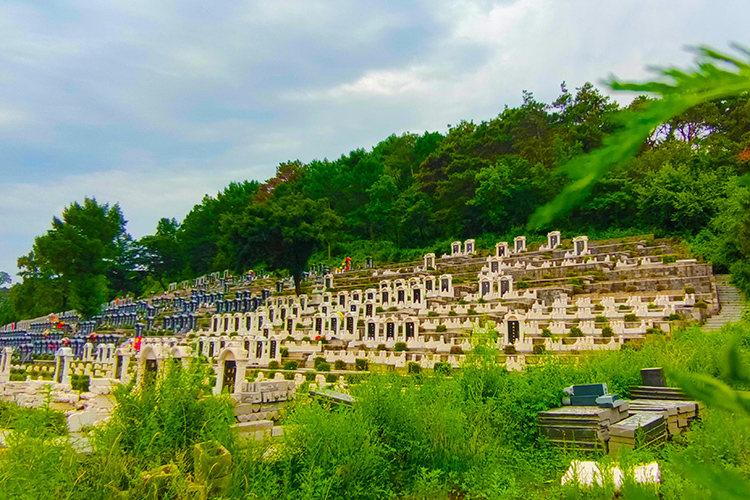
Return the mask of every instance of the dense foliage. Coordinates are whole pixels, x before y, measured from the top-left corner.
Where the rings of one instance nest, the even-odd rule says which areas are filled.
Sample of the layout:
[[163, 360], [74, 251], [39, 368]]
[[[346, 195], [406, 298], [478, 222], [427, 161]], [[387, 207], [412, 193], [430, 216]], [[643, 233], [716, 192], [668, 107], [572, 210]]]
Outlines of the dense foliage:
[[[123, 219], [115, 232], [98, 241], [94, 235], [69, 233], [79, 222], [65, 218], [80, 210], [120, 211], [87, 199], [83, 207], [72, 204], [48, 234], [37, 239], [33, 252], [19, 260], [24, 282], [10, 290], [14, 310], [0, 309], [0, 323], [65, 308], [69, 303], [89, 312], [91, 303], [127, 292], [139, 294], [162, 291], [169, 282], [229, 268], [239, 272], [254, 268], [283, 269], [297, 276], [309, 258], [336, 264], [348, 255], [360, 264], [367, 254], [379, 260], [412, 260], [426, 251], [445, 252], [451, 240], [472, 237], [489, 244], [497, 238], [527, 233], [532, 239], [551, 229], [595, 235], [634, 232], [682, 236], [692, 243], [695, 253], [714, 263], [716, 272], [732, 272], [738, 284], [750, 290], [750, 250], [747, 236], [750, 231], [750, 190], [743, 174], [750, 172], [750, 100], [746, 65], [733, 60], [740, 68], [739, 76], [704, 63], [697, 74], [666, 71], [678, 84], [611, 85], [616, 88], [661, 94], [661, 99], [640, 96], [624, 109], [587, 83], [571, 92], [563, 83], [560, 96], [549, 105], [525, 91], [520, 107], [507, 107], [494, 119], [479, 123], [463, 121], [442, 133], [392, 135], [369, 150], [358, 149], [336, 159], [282, 162], [275, 177], [262, 184], [254, 181], [231, 184], [214, 197], [206, 196], [183, 220], [161, 219], [154, 234], [132, 243], [124, 233]], [[96, 266], [86, 272], [66, 265], [60, 258], [86, 244], [85, 258], [101, 257]], [[707, 51], [702, 55], [722, 62], [727, 58]], [[290, 227], [303, 221], [302, 207], [310, 213], [304, 213], [304, 229]], [[266, 219], [274, 223], [264, 227], [258, 222]], [[256, 252], [255, 245], [262, 242], [265, 250]], [[102, 243], [90, 248], [89, 239]], [[533, 230], [525, 229], [531, 218]]]

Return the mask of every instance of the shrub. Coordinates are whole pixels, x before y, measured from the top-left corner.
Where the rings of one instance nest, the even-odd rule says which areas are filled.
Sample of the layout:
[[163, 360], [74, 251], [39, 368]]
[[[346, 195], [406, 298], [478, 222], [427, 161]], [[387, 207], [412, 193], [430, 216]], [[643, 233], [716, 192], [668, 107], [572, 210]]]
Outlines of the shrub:
[[76, 391], [87, 392], [89, 391], [89, 387], [90, 379], [89, 375], [82, 375], [72, 374], [71, 377], [71, 388]]
[[488, 302], [483, 298], [480, 297], [477, 301], [477, 303], [482, 304], [484, 304]]
[[647, 335], [664, 335], [665, 333], [664, 331], [658, 328], [648, 328], [646, 332]]
[[469, 315], [478, 315], [478, 313], [475, 309], [471, 308], [467, 311], [468, 316]]
[[434, 372], [436, 375], [447, 376], [451, 375], [452, 371], [452, 365], [447, 362], [437, 362], [433, 367]]
[[326, 382], [329, 383], [336, 383], [338, 380], [340, 375], [328, 373], [325, 377]]
[[608, 326], [604, 326], [606, 327], [602, 328], [602, 337], [609, 338], [613, 336], [613, 331], [612, 327]]
[[533, 346], [533, 354], [538, 355], [544, 354], [546, 350], [545, 346], [541, 344], [537, 344]]
[[382, 313], [386, 311], [382, 308], [384, 307], [378, 306], [375, 311], [377, 313]]
[[356, 359], [355, 360], [355, 370], [358, 371], [367, 371], [368, 369], [368, 362], [366, 359], [358, 358]]
[[348, 374], [344, 376], [344, 379], [347, 385], [355, 385], [363, 382], [366, 378], [366, 374]]
[[619, 311], [627, 311], [631, 310], [631, 307], [623, 304], [621, 304], [618, 308]]
[[524, 281], [519, 281], [515, 284], [515, 288], [519, 290], [527, 289], [531, 287], [531, 286], [528, 282]]
[[604, 311], [605, 308], [604, 307], [602, 304], [597, 304], [594, 306], [594, 310], [598, 312], [600, 311]]
[[239, 335], [238, 332], [234, 331], [232, 332], [230, 332], [229, 337], [237, 337]]
[[504, 354], [508, 355], [517, 354], [518, 351], [514, 345], [506, 345], [503, 349]]
[[682, 320], [682, 315], [678, 313], [672, 313], [668, 318], [669, 321], [677, 321]]
[[632, 286], [632, 285], [626, 287], [625, 291], [630, 293], [639, 291], [637, 286]]
[[692, 294], [696, 293], [696, 291], [694, 287], [685, 287], [684, 291], [685, 291], [686, 294]]
[[390, 312], [394, 312], [398, 311], [398, 308], [395, 306], [391, 306], [393, 307], [389, 307], [387, 311]]
[[316, 377], [316, 373], [312, 371], [307, 371], [309, 372], [305, 372], [305, 380], [309, 382], [310, 382], [314, 381]]
[[547, 328], [543, 328], [542, 331], [542, 337], [547, 338], [552, 338], [553, 336], [552, 332], [548, 329]]
[[311, 340], [312, 339], [308, 336], [304, 336], [301, 340], [304, 342], [310, 342]]
[[288, 357], [289, 353], [289, 349], [286, 347], [281, 347], [280, 349], [280, 353], [281, 357]]
[[293, 336], [290, 335], [285, 338], [285, 341], [290, 342], [294, 342], [295, 340]]
[[574, 295], [586, 293], [583, 287], [581, 286], [573, 286], [572, 292]]
[[301, 323], [296, 323], [295, 326], [296, 329], [303, 329], [304, 327], [305, 326]]
[[656, 309], [659, 307], [652, 303], [649, 303], [648, 305], [648, 309], [651, 310]]
[[319, 356], [315, 358], [314, 357], [313, 364], [314, 368], [317, 370], [319, 365], [326, 362], [326, 361], [324, 357]]
[[570, 330], [568, 337], [574, 338], [583, 337], [583, 333], [581, 329], [577, 327], [572, 327]]
[[445, 325], [438, 325], [435, 331], [438, 332], [446, 332], [447, 330], [447, 326]]
[[330, 372], [331, 368], [331, 367], [330, 363], [324, 362], [323, 363], [319, 363], [316, 368], [317, 371], [322, 372]]
[[453, 345], [450, 350], [450, 354], [457, 355], [465, 354], [461, 346]]
[[637, 317], [634, 313], [624, 314], [624, 321], [627, 322], [635, 322], [637, 321]]
[[297, 370], [299, 365], [297, 361], [292, 360], [284, 363], [283, 368], [284, 370], [293, 371]]
[[677, 256], [675, 255], [663, 255], [662, 258], [662, 262], [666, 264], [667, 263], [672, 263], [676, 262], [677, 258]]
[[700, 309], [707, 309], [708, 305], [707, 303], [701, 300], [695, 303], [694, 307]]
[[357, 326], [360, 327], [366, 326], [365, 325], [365, 323], [363, 319], [359, 319], [357, 322]]
[[429, 311], [427, 315], [427, 317], [437, 317], [438, 315], [438, 313], [434, 311]]
[[458, 302], [459, 305], [466, 305], [467, 303], [467, 301], [463, 299], [460, 299]]
[[342, 360], [336, 360], [334, 363], [334, 369], [339, 370], [345, 370], [347, 369], [346, 362]]
[[448, 316], [453, 317], [457, 316], [457, 313], [454, 311], [452, 310], [448, 312]]
[[268, 368], [272, 370], [276, 370], [280, 368], [280, 364], [278, 361], [274, 360], [273, 360], [268, 363]]
[[376, 348], [376, 351], [382, 351], [387, 349], [386, 345], [384, 344], [378, 344]]
[[395, 345], [395, 351], [398, 352], [406, 351], [407, 349], [407, 344], [404, 342], [397, 342]]
[[422, 369], [421, 365], [415, 362], [408, 362], [406, 368], [407, 366], [407, 373], [410, 374], [417, 374], [421, 373]]
[[605, 316], [599, 315], [598, 314], [595, 318], [595, 322], [600, 323], [607, 323], [608, 321], [608, 320]]

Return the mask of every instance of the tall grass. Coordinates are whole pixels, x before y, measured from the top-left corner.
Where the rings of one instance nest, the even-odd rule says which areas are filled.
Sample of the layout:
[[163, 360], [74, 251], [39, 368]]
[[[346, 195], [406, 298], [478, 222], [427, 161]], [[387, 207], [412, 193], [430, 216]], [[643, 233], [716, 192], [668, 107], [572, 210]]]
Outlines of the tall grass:
[[[187, 369], [171, 370], [145, 392], [128, 385], [115, 393], [119, 405], [109, 423], [94, 435], [95, 452], [88, 456], [77, 454], [70, 446], [51, 442], [51, 436], [20, 432], [0, 458], [0, 498], [64, 498], [89, 500], [115, 498], [200, 498], [201, 489], [192, 476], [192, 445], [209, 439], [221, 442], [233, 453], [233, 480], [227, 498], [280, 499], [381, 499], [539, 499], [562, 498], [569, 494], [559, 486], [559, 478], [576, 455], [551, 447], [534, 423], [537, 412], [560, 404], [563, 388], [574, 383], [607, 382], [611, 391], [626, 395], [629, 387], [640, 383], [640, 368], [662, 365], [673, 380], [692, 374], [727, 377], [727, 346], [739, 341], [741, 361], [748, 362], [750, 327], [745, 324], [708, 334], [694, 328], [675, 333], [670, 340], [654, 336], [638, 349], [586, 354], [576, 358], [548, 358], [543, 365], [530, 367], [525, 373], [509, 373], [495, 362], [496, 353], [482, 348], [453, 377], [416, 375], [404, 377], [391, 373], [371, 374], [367, 382], [351, 388], [358, 403], [351, 407], [328, 408], [302, 394], [284, 415], [284, 439], [239, 446], [230, 431], [231, 413], [229, 400], [209, 395], [204, 365], [196, 364]], [[720, 498], [711, 491], [716, 477], [750, 478], [750, 429], [746, 417], [715, 408], [693, 431], [660, 450], [639, 450], [619, 458], [627, 463], [657, 459], [662, 466], [664, 482], [659, 493], [663, 499]], [[165, 479], [150, 491], [141, 475], [162, 466]], [[654, 492], [628, 492], [625, 498], [654, 498]], [[591, 491], [584, 498], [607, 498], [607, 492]], [[744, 381], [734, 379], [734, 388], [747, 389]], [[711, 464], [696, 474], [694, 463]]]

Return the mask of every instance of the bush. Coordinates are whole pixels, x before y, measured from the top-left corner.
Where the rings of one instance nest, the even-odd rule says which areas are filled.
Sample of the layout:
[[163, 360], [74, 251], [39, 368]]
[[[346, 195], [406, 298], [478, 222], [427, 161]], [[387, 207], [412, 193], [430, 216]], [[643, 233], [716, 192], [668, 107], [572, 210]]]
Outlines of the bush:
[[694, 308], [703, 309], [707, 309], [708, 305], [707, 303], [701, 300], [702, 301], [699, 301], [694, 304]]
[[438, 332], [446, 332], [447, 330], [447, 326], [445, 325], [438, 325], [435, 331]]
[[377, 306], [375, 310], [376, 313], [382, 313], [386, 311], [381, 307], [382, 306]]
[[638, 321], [636, 315], [632, 313], [630, 313], [624, 315], [624, 321], [627, 322], [634, 322]]
[[468, 316], [469, 315], [478, 315], [478, 313], [475, 309], [471, 308], [467, 311]]
[[583, 337], [583, 333], [581, 329], [577, 327], [572, 327], [570, 330], [568, 337], [572, 338], [576, 338]]
[[71, 386], [73, 390], [84, 392], [88, 392], [89, 390], [90, 379], [89, 375], [82, 375], [72, 374], [71, 377]]
[[346, 362], [342, 360], [336, 360], [334, 363], [334, 369], [339, 370], [346, 370], [347, 368]]
[[339, 375], [330, 373], [325, 376], [325, 378], [326, 382], [332, 384], [337, 382], [339, 378]]
[[461, 346], [453, 345], [450, 350], [450, 354], [455, 355], [460, 355], [464, 354], [464, 352]]
[[608, 323], [608, 319], [606, 317], [601, 315], [597, 315], [595, 318], [595, 322], [598, 323]]
[[366, 374], [348, 374], [344, 376], [344, 379], [347, 385], [355, 385], [361, 383], [365, 381], [367, 376]]
[[684, 291], [685, 291], [686, 294], [695, 294], [696, 292], [695, 288], [693, 287], [685, 287]]
[[415, 362], [408, 362], [406, 368], [407, 366], [407, 373], [410, 374], [417, 374], [421, 373], [422, 369], [421, 365]]
[[608, 326], [604, 326], [606, 327], [602, 328], [602, 337], [609, 338], [613, 336], [613, 331], [612, 327]]
[[453, 317], [457, 316], [457, 313], [454, 311], [452, 310], [448, 312], [448, 316]]
[[319, 365], [323, 363], [326, 363], [326, 361], [324, 357], [319, 356], [315, 358], [314, 357], [313, 364], [314, 368], [317, 370]]
[[305, 372], [305, 380], [309, 382], [315, 381], [316, 375], [316, 373], [311, 371], [307, 371], [309, 372]]
[[316, 366], [316, 370], [320, 372], [330, 372], [331, 368], [331, 367], [330, 363], [325, 362], [321, 363], [320, 363]]
[[290, 342], [294, 342], [295, 340], [293, 336], [287, 336], [285, 339], [285, 341]]
[[594, 311], [601, 312], [599, 311], [604, 311], [605, 308], [604, 307], [602, 304], [596, 304], [594, 307]]
[[452, 365], [447, 362], [437, 362], [433, 367], [434, 372], [436, 375], [447, 376], [451, 375], [452, 371]]
[[355, 370], [358, 371], [367, 371], [369, 363], [366, 359], [359, 358], [355, 358]]
[[531, 286], [528, 282], [524, 281], [518, 281], [517, 283], [516, 281], [515, 287], [517, 290], [521, 290], [530, 288]]
[[537, 344], [533, 346], [533, 354], [538, 355], [545, 354], [546, 350], [545, 346], [541, 344]]
[[312, 339], [308, 336], [303, 336], [305, 337], [302, 337], [301, 341], [306, 342], [310, 342], [311, 340]]
[[552, 332], [548, 329], [547, 328], [543, 328], [542, 331], [542, 337], [547, 338], [552, 338], [553, 336]]
[[376, 348], [376, 351], [380, 351], [387, 350], [387, 348], [385, 344], [378, 344]]
[[517, 354], [518, 351], [514, 345], [506, 345], [503, 349], [504, 354], [509, 355]]
[[646, 330], [646, 334], [649, 335], [664, 335], [665, 333], [664, 331], [658, 328], [649, 328]]
[[433, 311], [429, 311], [427, 315], [427, 317], [435, 317], [439, 316], [437, 312]]
[[288, 357], [289, 353], [289, 349], [286, 347], [281, 347], [280, 350], [280, 354], [282, 358], [284, 357]]
[[387, 309], [388, 312], [394, 312], [398, 311], [398, 307], [394, 306], [392, 306]]
[[620, 304], [618, 308], [619, 311], [627, 311], [631, 310], [631, 307], [623, 304]]
[[678, 321], [683, 319], [682, 315], [678, 313], [672, 313], [668, 318], [669, 321]]
[[298, 362], [293, 360], [292, 361], [288, 361], [282, 366], [284, 366], [284, 370], [293, 371], [297, 370], [298, 368]]
[[274, 360], [273, 360], [268, 363], [268, 368], [272, 370], [276, 370], [280, 368], [280, 364], [278, 361]]
[[676, 262], [677, 258], [677, 256], [675, 255], [663, 255], [662, 258], [662, 262], [666, 264], [668, 263], [672, 263]]
[[364, 327], [365, 325], [365, 323], [363, 319], [359, 319], [357, 322], [357, 326], [360, 327]]
[[396, 352], [400, 352], [407, 351], [407, 344], [404, 342], [397, 342], [395, 345], [395, 350]]

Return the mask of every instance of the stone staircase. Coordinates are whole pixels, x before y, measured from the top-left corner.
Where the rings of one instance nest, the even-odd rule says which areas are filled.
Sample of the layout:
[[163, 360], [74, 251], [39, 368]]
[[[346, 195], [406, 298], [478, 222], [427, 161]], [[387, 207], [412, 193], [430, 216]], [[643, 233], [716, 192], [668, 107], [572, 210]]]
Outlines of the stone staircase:
[[709, 318], [704, 325], [704, 331], [716, 331], [726, 324], [739, 321], [742, 317], [747, 307], [743, 294], [737, 288], [730, 283], [730, 275], [715, 275], [717, 293], [721, 308], [720, 313]]

